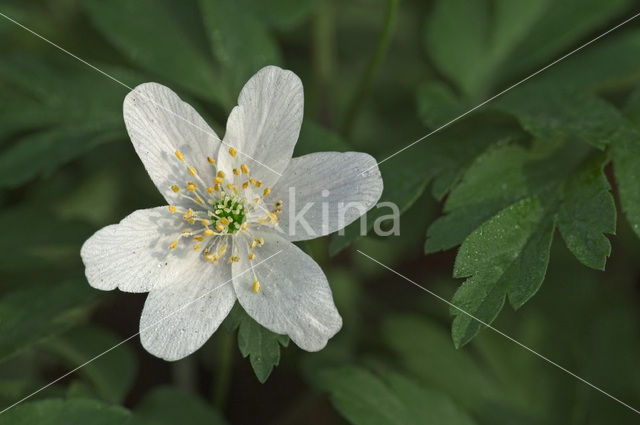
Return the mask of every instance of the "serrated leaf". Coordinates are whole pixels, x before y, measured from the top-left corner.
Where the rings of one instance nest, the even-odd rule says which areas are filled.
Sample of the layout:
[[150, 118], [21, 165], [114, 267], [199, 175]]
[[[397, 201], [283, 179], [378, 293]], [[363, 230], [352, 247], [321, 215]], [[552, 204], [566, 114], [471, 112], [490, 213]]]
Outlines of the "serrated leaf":
[[430, 253], [451, 248], [461, 243], [468, 234], [499, 211], [518, 200], [556, 188], [590, 151], [584, 143], [536, 142], [528, 148], [515, 144], [501, 144], [478, 156], [466, 172], [462, 181], [450, 194], [444, 207], [445, 215], [433, 222], [428, 230], [425, 252]]
[[465, 344], [484, 326], [480, 321], [489, 324], [495, 319], [503, 306], [508, 293], [515, 308], [521, 306], [538, 290], [544, 278], [549, 259], [549, 252], [554, 229], [554, 220], [544, 208], [542, 202], [535, 198], [527, 198], [512, 205], [500, 212], [469, 235], [460, 248], [454, 267], [454, 277], [469, 277], [456, 292], [452, 301], [460, 310], [452, 308], [450, 312], [456, 316], [452, 326], [452, 337], [457, 348]]
[[616, 227], [616, 209], [609, 183], [603, 171], [603, 162], [601, 158], [588, 163], [568, 180], [565, 190], [566, 194], [558, 212], [558, 227], [568, 247], [583, 264], [599, 270], [604, 270], [607, 259], [611, 251], [611, 245], [604, 233], [614, 234]]
[[250, 8], [240, 2], [232, 0], [199, 0], [204, 22], [214, 54], [219, 62], [226, 67], [232, 81], [234, 92], [239, 91], [247, 80], [258, 70], [267, 65], [278, 65], [281, 61], [281, 55], [277, 44], [258, 15], [254, 15]]
[[[136, 366], [133, 352], [125, 345], [119, 347], [108, 355], [95, 360], [81, 368], [78, 373], [82, 375], [95, 387], [96, 392], [102, 399], [111, 403], [121, 403], [129, 392], [135, 376]], [[82, 364], [99, 353], [103, 352], [119, 343], [123, 339], [99, 327], [85, 325], [73, 329], [59, 336], [46, 341], [44, 348], [63, 359], [69, 368], [74, 368]], [[116, 369], [118, 374], [113, 374]]]
[[36, 343], [44, 338], [59, 334], [74, 324], [88, 312], [96, 293], [84, 282], [72, 280], [60, 283], [50, 283], [39, 285], [33, 285], [15, 290], [4, 296], [0, 303], [0, 361]]
[[426, 390], [408, 378], [396, 373], [388, 373], [385, 380], [358, 366], [342, 366], [321, 371], [318, 375], [320, 387], [329, 393], [332, 404], [349, 422], [355, 425], [410, 425], [461, 424], [468, 425], [474, 423], [466, 414], [447, 397], [433, 390]]
[[244, 358], [249, 357], [251, 365], [258, 380], [262, 383], [266, 382], [274, 368], [279, 364], [280, 356], [280, 346], [286, 347], [289, 342], [289, 336], [276, 334], [265, 328], [259, 324], [246, 313], [239, 304], [236, 304], [229, 315], [226, 321], [226, 327], [232, 330], [238, 327], [238, 346]]
[[172, 84], [190, 91], [194, 95], [228, 107], [233, 101], [228, 89], [208, 50], [198, 8], [194, 1], [186, 1], [178, 3], [162, 0], [139, 0], [134, 2], [126, 0], [105, 1], [101, 0], [88, 0], [82, 3], [86, 11], [95, 27], [118, 49], [132, 61], [151, 74], [165, 79]]
[[515, 115], [525, 129], [535, 137], [542, 140], [571, 137], [576, 137], [599, 149], [604, 149], [608, 144], [639, 137], [639, 133], [631, 123], [613, 106], [586, 91], [567, 90], [544, 84], [531, 84], [520, 88], [509, 93], [498, 102], [498, 107], [508, 113]]
[[61, 400], [57, 399], [50, 399], [21, 404], [0, 415], [0, 425], [58, 425], [62, 424], [77, 425], [83, 424], [102, 425], [124, 425], [130, 423], [131, 415], [126, 409], [116, 406], [109, 406], [94, 400], [80, 399]]
[[143, 398], [134, 410], [134, 420], [131, 425], [173, 425], [184, 422], [187, 417], [189, 425], [224, 425], [227, 423], [222, 417], [219, 412], [206, 402], [197, 396], [173, 387], [160, 387], [154, 389]]

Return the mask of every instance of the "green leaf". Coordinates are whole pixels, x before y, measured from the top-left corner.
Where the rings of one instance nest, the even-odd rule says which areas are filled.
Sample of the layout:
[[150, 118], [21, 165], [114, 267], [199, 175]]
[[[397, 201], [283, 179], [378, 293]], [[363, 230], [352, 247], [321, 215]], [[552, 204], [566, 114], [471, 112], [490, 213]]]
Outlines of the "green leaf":
[[91, 125], [62, 127], [36, 133], [23, 137], [18, 143], [7, 149], [0, 156], [0, 187], [15, 187], [39, 175], [47, 176], [60, 166], [81, 155], [101, 144], [112, 141], [122, 139], [123, 133], [121, 129], [106, 129]]
[[[640, 137], [636, 137], [613, 144], [611, 151], [614, 165], [613, 169], [618, 187], [618, 191], [622, 210], [633, 231], [640, 237], [640, 156], [637, 151], [640, 151]], [[625, 106], [625, 114], [637, 125], [640, 121], [640, 89], [635, 89], [629, 97]]]
[[394, 315], [389, 317], [383, 322], [382, 331], [382, 337], [388, 347], [391, 348], [408, 374], [430, 388], [449, 395], [461, 405], [471, 410], [477, 410], [489, 402], [493, 403], [499, 401], [502, 397], [502, 391], [497, 384], [481, 365], [471, 356], [469, 350], [456, 350], [451, 343], [451, 339], [443, 327], [418, 316], [402, 315]]
[[[591, 39], [599, 33], [594, 31], [603, 32], [612, 25], [612, 19], [626, 10], [631, 4], [632, 0], [614, 0], [604, 3], [599, 0], [566, 0], [562, 1], [548, 1], [544, 13], [539, 13], [535, 24], [528, 32], [528, 36], [522, 38], [520, 43], [514, 49], [505, 67], [501, 69], [506, 80], [516, 78], [526, 72], [534, 71], [536, 66], [543, 66], [555, 59], [576, 43], [591, 35]], [[511, 18], [514, 26], [519, 24], [518, 11], [521, 3], [503, 0], [512, 4], [514, 14]], [[574, 56], [581, 57], [600, 47], [599, 42], [595, 47]], [[595, 65], [600, 68], [609, 67], [610, 63], [604, 62], [600, 64], [584, 61]], [[593, 69], [581, 68], [581, 74], [590, 74]], [[589, 78], [593, 76], [574, 75], [576, 79]], [[617, 56], [621, 58], [627, 55]]]
[[[0, 214], [0, 225], [5, 229], [3, 238], [0, 239], [0, 250], [4, 253], [0, 260], [0, 271], [10, 271], [59, 267], [80, 264], [79, 251], [82, 243], [90, 236], [94, 229], [86, 223], [74, 220], [63, 220], [44, 208], [24, 206], [19, 208], [4, 209]], [[29, 226], [16, 226], [15, 223], [29, 223]], [[20, 240], [29, 241], [29, 243], [15, 243]], [[44, 215], [47, 219], [43, 220]]]
[[320, 2], [320, 0], [258, 0], [260, 1], [251, 0], [248, 3], [256, 16], [259, 16], [261, 20], [274, 27], [281, 29], [288, 29], [301, 23], [310, 15], [313, 10]]
[[131, 425], [173, 425], [183, 423], [187, 417], [189, 425], [224, 425], [227, 423], [218, 412], [208, 403], [194, 395], [173, 387], [159, 387], [147, 394], [134, 410], [134, 415], [135, 419]]
[[[7, 102], [1, 109], [3, 125], [0, 129], [0, 143], [14, 142], [0, 154], [0, 187], [15, 187], [39, 175], [47, 175], [59, 167], [105, 142], [124, 139], [126, 134], [122, 117], [122, 100], [126, 92], [109, 80], [94, 72], [88, 72], [85, 66], [57, 58], [39, 58], [27, 56], [9, 56], [0, 63], [0, 81], [10, 86]], [[101, 67], [129, 84], [140, 77], [115, 67]]]
[[274, 368], [279, 364], [280, 356], [280, 346], [287, 346], [289, 342], [288, 336], [276, 334], [263, 327], [250, 317], [239, 304], [236, 304], [227, 319], [227, 327], [232, 330], [238, 328], [238, 346], [244, 358], [249, 356], [251, 365], [258, 380], [262, 383], [266, 382]]
[[466, 112], [465, 106], [448, 86], [442, 82], [437, 80], [433, 80], [422, 83], [418, 88], [417, 94], [418, 114], [424, 124], [429, 128], [434, 129], [446, 123], [462, 113]]
[[462, 91], [470, 97], [476, 97], [489, 89], [494, 82], [496, 70], [509, 55], [518, 42], [526, 37], [531, 27], [544, 11], [549, 0], [540, 0], [516, 3], [508, 0], [476, 0], [472, 1], [456, 0], [440, 0], [436, 5], [429, 18], [427, 25], [426, 41], [427, 51], [431, 56], [439, 70], [456, 82]]
[[321, 371], [318, 375], [319, 380], [316, 384], [329, 393], [332, 404], [349, 422], [355, 425], [410, 425], [461, 424], [468, 425], [474, 422], [447, 397], [435, 391], [425, 389], [402, 375], [389, 373], [387, 382], [365, 369], [357, 366], [342, 366]]
[[554, 221], [545, 210], [540, 200], [533, 198], [527, 198], [508, 207], [478, 228], [464, 241], [457, 255], [454, 270], [454, 277], [469, 277], [458, 290], [451, 301], [468, 315], [452, 307], [451, 312], [456, 316], [452, 328], [452, 337], [457, 348], [465, 344], [484, 326], [476, 319], [488, 324], [492, 322], [501, 310], [507, 293], [514, 307], [520, 307], [538, 290], [544, 278], [549, 259], [549, 252], [554, 229]]
[[[190, 0], [178, 3], [162, 0], [141, 0], [133, 2], [126, 0], [86, 0], [83, 5], [95, 27], [117, 48], [132, 61], [148, 72], [161, 78], [172, 84], [188, 90], [194, 95], [217, 103], [223, 106], [232, 105], [232, 99], [228, 88], [208, 51], [206, 39], [196, 4]], [[239, 28], [234, 28], [233, 32], [238, 32]]]
[[[631, 2], [630, 0], [615, 0], [604, 4], [598, 0], [567, 0], [559, 2], [540, 0], [525, 2], [515, 2], [508, 0], [439, 0], [429, 17], [426, 35], [427, 52], [433, 59], [438, 70], [452, 79], [467, 96], [473, 98], [486, 97], [494, 86], [503, 81], [512, 82], [524, 74], [550, 62], [583, 38], [610, 23], [613, 17], [623, 12]], [[616, 64], [615, 68], [629, 68], [626, 64], [639, 61], [631, 58], [624, 60], [625, 64]], [[589, 61], [600, 70], [610, 63]], [[592, 75], [583, 76], [578, 75], [577, 80], [589, 80], [596, 82]], [[592, 74], [583, 70], [590, 68], [582, 67], [580, 74]], [[634, 56], [621, 54], [616, 57]]]
[[639, 139], [639, 134], [635, 127], [616, 109], [606, 102], [593, 95], [583, 91], [567, 90], [559, 89], [554, 86], [538, 84], [530, 85], [513, 90], [498, 102], [498, 107], [503, 110], [516, 116], [525, 130], [529, 132], [535, 137], [542, 140], [569, 137], [576, 137], [590, 144], [599, 149], [603, 149], [609, 144], [631, 139]]
[[[629, 30], [610, 38], [605, 38], [558, 63], [535, 78], [557, 87], [570, 88], [579, 88], [591, 90], [610, 90], [624, 88], [636, 83], [640, 78], [640, 56], [628, 53], [640, 50], [640, 30]], [[559, 28], [563, 28], [567, 25], [563, 23]]]
[[7, 294], [0, 302], [0, 360], [3, 360], [43, 339], [60, 333], [67, 329], [85, 315], [91, 306], [95, 293], [86, 283], [79, 281], [67, 281], [58, 284], [50, 283], [21, 288]]
[[259, 15], [254, 15], [249, 7], [241, 2], [233, 0], [200, 0], [204, 23], [215, 55], [219, 62], [227, 68], [227, 72], [232, 78], [234, 92], [240, 90], [244, 84], [253, 74], [266, 65], [278, 65], [281, 61], [281, 56], [278, 45], [264, 25]]
[[[135, 377], [136, 365], [133, 354], [127, 345], [122, 345], [108, 354], [82, 367], [79, 371], [95, 388], [97, 393], [102, 399], [111, 403], [121, 403], [128, 393]], [[98, 327], [84, 325], [73, 329], [60, 336], [51, 339], [46, 342], [45, 346], [49, 351], [62, 358], [70, 368], [74, 368], [110, 348], [121, 342], [122, 338]]]
[[108, 406], [94, 400], [82, 399], [74, 399], [66, 400], [50, 399], [21, 404], [0, 415], [0, 425], [58, 425], [62, 424], [69, 425], [81, 425], [85, 424], [98, 425], [124, 425], [130, 423], [131, 415], [127, 410], [116, 406]]
[[467, 235], [499, 211], [517, 201], [530, 196], [543, 193], [558, 187], [572, 170], [583, 160], [589, 150], [587, 145], [579, 143], [535, 142], [529, 149], [516, 144], [500, 144], [478, 156], [468, 169], [462, 181], [450, 194], [444, 206], [445, 215], [432, 223], [428, 230], [425, 252], [430, 253], [451, 248], [461, 243]]
[[593, 161], [589, 162], [569, 179], [565, 188], [566, 194], [558, 213], [558, 227], [568, 247], [583, 264], [599, 270], [604, 270], [607, 259], [611, 251], [611, 245], [604, 233], [614, 234], [616, 227], [616, 209], [609, 183], [603, 171], [604, 164], [601, 157]]

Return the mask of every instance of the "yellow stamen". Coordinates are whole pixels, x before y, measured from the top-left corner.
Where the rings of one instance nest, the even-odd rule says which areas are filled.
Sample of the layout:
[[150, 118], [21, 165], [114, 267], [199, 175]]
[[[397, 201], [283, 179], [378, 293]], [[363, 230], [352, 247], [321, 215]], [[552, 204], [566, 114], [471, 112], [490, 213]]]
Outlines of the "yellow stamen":
[[175, 213], [177, 210], [175, 206], [171, 205], [170, 206], [169, 204], [168, 209], [171, 213]]
[[245, 182], [242, 184], [242, 188], [245, 190], [248, 189], [249, 185], [249, 182]]
[[214, 186], [214, 190], [216, 191], [220, 191], [220, 186], [217, 182]]
[[206, 227], [207, 225], [208, 227], [210, 223], [209, 220], [205, 219], [204, 219], [202, 221], [201, 219], [201, 224]]
[[223, 255], [226, 251], [227, 247], [228, 246], [224, 245], [223, 246], [219, 248], [218, 253], [219, 255]]
[[207, 157], [207, 161], [211, 164], [215, 164], [215, 160], [213, 158], [209, 157]]
[[218, 231], [222, 231], [224, 230], [224, 226], [223, 226], [220, 224], [219, 223], [216, 227], [216, 228]]
[[206, 189], [208, 193], [212, 193], [214, 192], [214, 188], [210, 186], [208, 186], [207, 189]]
[[244, 174], [248, 174], [249, 173], [249, 169], [247, 165], [245, 164], [241, 164], [241, 169]]
[[189, 224], [193, 224], [195, 223], [195, 219], [194, 218], [190, 218], [188, 221]]
[[196, 236], [194, 236], [194, 240], [198, 241], [199, 242], [203, 241], [204, 238], [202, 236], [198, 235]]
[[223, 218], [219, 218], [221, 219], [219, 220], [221, 224], [226, 226], [230, 223], [228, 219], [224, 217], [221, 217]]
[[204, 203], [202, 199], [201, 199], [197, 194], [194, 198], [195, 201], [201, 205], [205, 204]]
[[194, 213], [194, 211], [190, 208], [184, 213], [183, 218], [185, 220], [189, 219]]
[[259, 246], [263, 246], [264, 244], [264, 239], [260, 237], [256, 239], [256, 241]]
[[172, 185], [170, 189], [176, 193], [177, 193], [181, 190], [180, 189], [178, 185]]
[[258, 280], [254, 280], [252, 287], [254, 293], [258, 293], [260, 290], [260, 284]]
[[233, 174], [237, 176], [238, 175], [240, 174], [240, 171], [236, 168], [233, 169]]
[[170, 246], [170, 250], [174, 250], [177, 246], [178, 245], [178, 241], [173, 241]]
[[246, 230], [248, 226], [248, 223], [246, 222], [242, 224], [241, 227], [242, 230]]
[[202, 233], [206, 236], [210, 236], [214, 235], [214, 231], [211, 229], [207, 229]]
[[219, 170], [217, 174], [218, 177], [223, 178], [224, 178], [226, 174], [221, 170]]
[[182, 153], [183, 152], [177, 151], [175, 153], [176, 156], [179, 160], [184, 162], [184, 157]]
[[256, 187], [260, 188], [262, 186], [262, 182], [261, 180], [257, 180], [255, 183]]
[[264, 189], [263, 193], [263, 197], [267, 197], [271, 193], [271, 189], [268, 187]]
[[197, 175], [197, 171], [193, 166], [189, 166], [188, 168], [188, 172], [193, 176], [196, 176]]
[[197, 189], [197, 185], [195, 183], [191, 182], [189, 182], [187, 186], [187, 190], [190, 191], [195, 191]]
[[193, 248], [195, 250], [193, 251], [198, 251], [200, 249], [200, 245], [199, 244], [195, 244]]
[[182, 234], [185, 236], [189, 236], [191, 233], [191, 231], [187, 229], [186, 229], [182, 231]]
[[231, 147], [229, 149], [229, 154], [233, 157], [235, 158], [237, 153], [237, 150], [235, 148]]
[[254, 253], [250, 253], [248, 256], [249, 261], [250, 260], [254, 260], [255, 259], [255, 255]]
[[250, 249], [254, 249], [257, 245], [257, 241], [255, 240], [253, 241], [252, 241], [250, 245]]
[[224, 180], [224, 178], [220, 177], [216, 177], [215, 176], [214, 181], [216, 185], [221, 184]]

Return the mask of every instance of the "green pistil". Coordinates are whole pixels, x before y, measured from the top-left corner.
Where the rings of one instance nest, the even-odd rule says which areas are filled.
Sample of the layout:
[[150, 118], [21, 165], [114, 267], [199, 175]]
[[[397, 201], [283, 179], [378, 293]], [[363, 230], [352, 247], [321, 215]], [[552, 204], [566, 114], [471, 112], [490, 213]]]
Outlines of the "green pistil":
[[246, 211], [244, 203], [242, 200], [225, 195], [224, 197], [213, 205], [213, 210], [211, 216], [214, 223], [218, 224], [221, 219], [226, 219], [229, 223], [227, 229], [227, 233], [234, 233], [240, 230], [241, 226], [244, 222], [246, 217]]

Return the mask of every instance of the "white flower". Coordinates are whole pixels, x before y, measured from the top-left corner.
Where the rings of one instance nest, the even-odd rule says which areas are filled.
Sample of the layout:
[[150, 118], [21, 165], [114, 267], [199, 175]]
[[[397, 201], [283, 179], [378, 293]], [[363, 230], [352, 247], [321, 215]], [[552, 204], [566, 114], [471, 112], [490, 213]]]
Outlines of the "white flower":
[[[374, 158], [364, 153], [315, 153], [292, 159], [292, 153], [300, 131], [303, 114], [303, 91], [301, 81], [293, 72], [270, 66], [262, 69], [248, 81], [228, 119], [225, 136], [222, 142], [196, 111], [169, 89], [156, 83], [142, 84], [129, 93], [124, 102], [124, 120], [135, 149], [151, 178], [169, 205], [133, 212], [119, 223], [99, 230], [83, 245], [81, 253], [90, 285], [101, 290], [119, 289], [128, 292], [149, 292], [140, 321], [140, 341], [150, 353], [167, 360], [176, 360], [191, 354], [204, 344], [225, 318], [237, 299], [249, 315], [263, 326], [276, 333], [289, 335], [298, 346], [309, 351], [319, 351], [341, 327], [342, 321], [335, 307], [327, 280], [319, 266], [292, 242], [329, 234], [357, 219], [363, 212], [350, 209], [344, 221], [339, 218], [338, 205], [355, 202], [369, 209], [378, 201], [382, 190], [382, 181]], [[307, 208], [304, 215], [307, 225], [300, 225], [289, 216], [300, 213], [287, 207], [290, 193], [295, 193], [297, 207]]]

